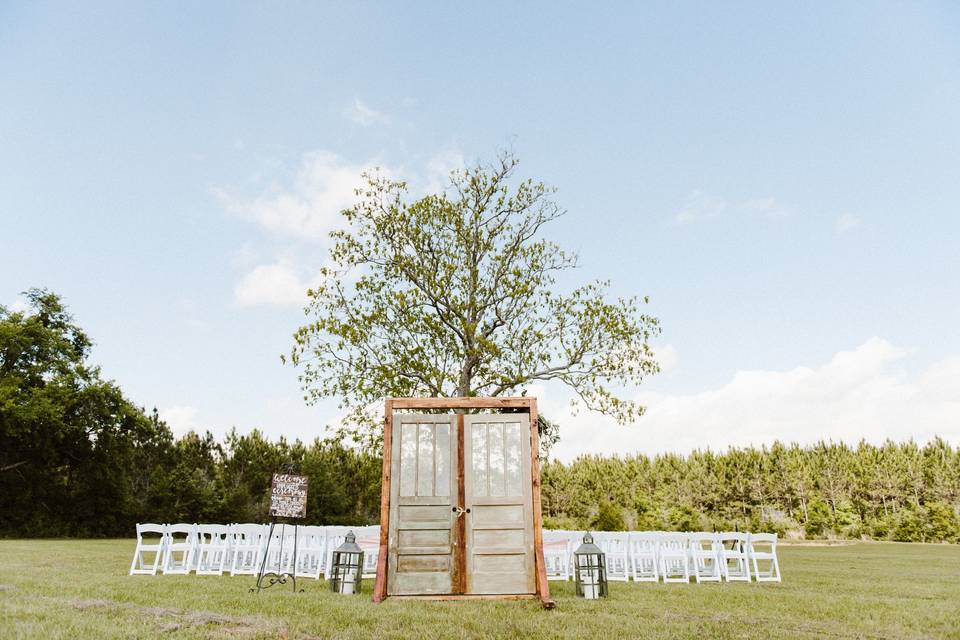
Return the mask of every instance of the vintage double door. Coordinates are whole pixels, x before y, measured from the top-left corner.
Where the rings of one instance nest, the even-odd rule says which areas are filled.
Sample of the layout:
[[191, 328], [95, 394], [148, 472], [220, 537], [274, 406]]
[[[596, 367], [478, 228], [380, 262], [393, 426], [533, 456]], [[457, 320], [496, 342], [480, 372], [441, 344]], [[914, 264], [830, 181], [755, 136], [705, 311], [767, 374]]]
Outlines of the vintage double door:
[[391, 459], [391, 488], [387, 592], [391, 595], [498, 594], [533, 594], [535, 589], [529, 413], [502, 414], [472, 414], [418, 415], [394, 414]]

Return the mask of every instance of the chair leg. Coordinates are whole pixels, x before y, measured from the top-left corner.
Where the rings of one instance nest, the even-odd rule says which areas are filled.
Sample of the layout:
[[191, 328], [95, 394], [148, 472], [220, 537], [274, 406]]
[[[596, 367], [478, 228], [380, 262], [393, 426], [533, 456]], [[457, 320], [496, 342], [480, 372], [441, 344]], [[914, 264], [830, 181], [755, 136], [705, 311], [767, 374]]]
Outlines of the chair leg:
[[137, 567], [138, 559], [142, 560], [140, 557], [140, 547], [139, 542], [136, 548], [130, 568], [129, 575], [133, 575], [134, 571]]

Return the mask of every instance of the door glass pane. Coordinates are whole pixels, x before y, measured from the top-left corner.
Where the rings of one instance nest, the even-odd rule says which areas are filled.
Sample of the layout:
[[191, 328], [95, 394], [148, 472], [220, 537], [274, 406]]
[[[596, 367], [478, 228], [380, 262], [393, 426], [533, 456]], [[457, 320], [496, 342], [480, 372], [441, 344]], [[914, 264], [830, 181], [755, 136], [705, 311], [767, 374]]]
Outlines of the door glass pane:
[[435, 424], [436, 446], [435, 454], [436, 460], [436, 496], [450, 496], [450, 445], [449, 438], [450, 424]]
[[400, 496], [415, 496], [416, 492], [417, 424], [402, 423], [400, 433]]
[[503, 424], [489, 424], [488, 428], [489, 440], [488, 444], [489, 450], [489, 470], [490, 496], [505, 496], [505, 464]]
[[419, 427], [419, 448], [418, 463], [417, 486], [417, 495], [422, 496], [432, 496], [434, 489], [433, 485], [434, 481], [434, 449], [433, 428], [433, 424], [421, 424]]
[[523, 496], [523, 488], [521, 476], [522, 464], [521, 460], [522, 446], [521, 440], [522, 432], [520, 423], [505, 424], [506, 475], [506, 496]]
[[488, 490], [487, 477], [487, 425], [479, 424], [473, 424], [471, 427], [472, 452], [471, 461], [473, 476], [473, 494], [477, 496], [485, 496], [489, 495]]

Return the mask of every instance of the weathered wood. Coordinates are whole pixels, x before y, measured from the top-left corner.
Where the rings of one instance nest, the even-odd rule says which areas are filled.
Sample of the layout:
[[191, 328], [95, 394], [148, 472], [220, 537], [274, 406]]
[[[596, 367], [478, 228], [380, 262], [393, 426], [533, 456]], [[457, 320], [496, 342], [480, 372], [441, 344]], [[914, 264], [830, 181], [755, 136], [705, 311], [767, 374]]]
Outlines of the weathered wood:
[[[466, 558], [466, 526], [465, 517], [456, 518], [454, 549], [454, 588], [456, 594], [463, 594], [467, 591]], [[464, 508], [466, 503], [464, 477], [465, 459], [464, 422], [464, 413], [459, 413], [456, 420], [457, 438], [457, 504], [460, 508]]]
[[453, 397], [447, 398], [435, 397], [427, 398], [392, 398], [388, 400], [392, 402], [394, 410], [405, 409], [477, 409], [488, 408], [492, 409], [501, 408], [528, 408], [536, 402], [533, 398], [523, 397]]
[[475, 594], [451, 594], [447, 595], [415, 595], [393, 596], [390, 599], [401, 600], [423, 600], [438, 601], [493, 600], [525, 600], [538, 598], [535, 594], [501, 594], [497, 595]]
[[[387, 596], [404, 595], [445, 595], [454, 592], [453, 574], [454, 560], [453, 530], [456, 522], [451, 511], [456, 499], [456, 440], [450, 440], [456, 422], [451, 414], [395, 414], [393, 420], [390, 520], [389, 557], [387, 565]], [[438, 460], [445, 460], [446, 472], [443, 484], [438, 484]], [[446, 437], [438, 436], [442, 429]]]
[[[380, 552], [374, 595], [374, 602], [380, 602], [390, 594], [392, 598], [442, 600], [478, 600], [497, 599], [518, 600], [538, 597], [545, 608], [553, 608], [555, 604], [550, 595], [543, 555], [542, 516], [540, 488], [538, 421], [536, 399], [526, 397], [497, 398], [388, 398], [385, 404], [384, 465], [382, 478]], [[490, 546], [489, 553], [477, 554], [489, 571], [505, 573], [525, 555], [533, 561], [532, 594], [519, 584], [514, 587], [505, 583], [492, 585], [495, 591], [504, 588], [504, 592], [483, 594], [470, 593], [468, 546], [467, 517], [455, 518], [449, 531], [453, 545], [449, 587], [449, 592], [444, 594], [442, 584], [432, 585], [421, 595], [412, 595], [410, 591], [389, 586], [391, 518], [396, 516], [391, 497], [398, 489], [399, 478], [390, 482], [397, 459], [394, 426], [394, 412], [403, 409], [437, 410], [442, 409], [459, 410], [455, 426], [457, 431], [455, 473], [457, 494], [451, 497], [451, 502], [463, 508], [468, 506], [470, 478], [464, 475], [467, 462], [466, 426], [462, 411], [472, 409], [527, 409], [527, 415], [515, 416], [530, 424], [529, 457], [522, 454], [524, 497], [532, 522], [528, 520], [528, 533], [532, 528], [533, 550], [524, 552], [513, 544]], [[493, 533], [508, 522], [497, 522], [508, 515], [502, 508], [510, 505], [491, 496], [480, 502], [487, 502], [491, 519], [486, 525], [478, 522], [478, 531]], [[441, 569], [443, 558], [422, 559], [424, 569], [431, 572]], [[432, 555], [442, 548], [433, 546], [434, 541], [423, 540], [428, 546], [414, 544], [409, 547]], [[420, 535], [418, 525], [409, 530], [409, 535]], [[431, 574], [417, 572], [407, 575], [412, 578]], [[408, 416], [398, 413], [399, 420], [405, 421]], [[416, 587], [412, 593], [417, 593], [422, 588]], [[439, 578], [442, 574], [432, 573]]]
[[[522, 432], [529, 427], [527, 413], [471, 414], [465, 417], [465, 486], [467, 514], [467, 593], [488, 595], [509, 594], [534, 594], [536, 590], [532, 527], [531, 474], [528, 438]], [[475, 465], [477, 452], [478, 438], [481, 447], [479, 465]]]
[[544, 559], [543, 550], [541, 487], [541, 482], [539, 460], [538, 412], [535, 398], [530, 407], [530, 440], [532, 487], [532, 500], [534, 543], [537, 591], [544, 608], [551, 609], [556, 606], [555, 601], [551, 598]]
[[391, 469], [393, 406], [393, 400], [388, 398], [385, 403], [382, 479], [381, 485], [380, 530], [379, 551], [376, 576], [373, 597], [373, 602], [382, 602], [387, 596], [387, 563], [389, 551], [389, 533], [391, 482]]
[[279, 517], [301, 519], [305, 517], [306, 513], [308, 482], [308, 476], [275, 473], [272, 478], [271, 489], [271, 496], [269, 513], [272, 518]]

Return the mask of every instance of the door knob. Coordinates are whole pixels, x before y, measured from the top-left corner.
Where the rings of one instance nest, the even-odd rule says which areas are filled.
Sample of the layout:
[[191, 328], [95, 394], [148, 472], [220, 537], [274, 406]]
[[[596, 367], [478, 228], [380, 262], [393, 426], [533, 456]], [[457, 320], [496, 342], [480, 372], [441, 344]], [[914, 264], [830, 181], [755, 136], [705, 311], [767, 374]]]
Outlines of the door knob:
[[461, 516], [465, 513], [469, 513], [471, 512], [470, 508], [468, 508], [464, 509], [457, 506], [453, 506], [455, 507], [452, 507], [452, 512], [456, 513], [457, 517]]

